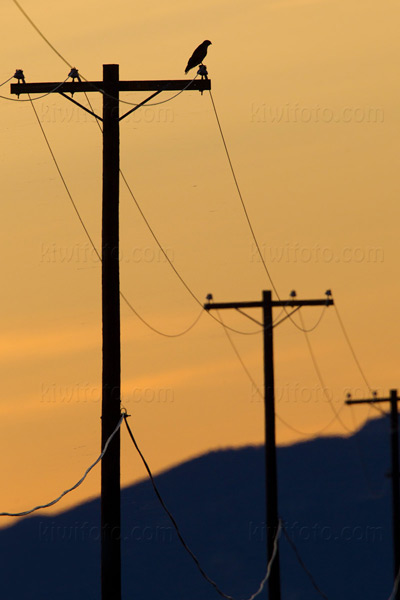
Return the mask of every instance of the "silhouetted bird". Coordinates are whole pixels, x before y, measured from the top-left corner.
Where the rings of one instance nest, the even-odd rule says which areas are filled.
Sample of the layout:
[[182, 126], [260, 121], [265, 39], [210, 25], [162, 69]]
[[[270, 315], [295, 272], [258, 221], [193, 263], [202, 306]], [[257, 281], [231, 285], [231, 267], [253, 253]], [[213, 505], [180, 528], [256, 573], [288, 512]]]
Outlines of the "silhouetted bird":
[[16, 71], [13, 77], [17, 79], [19, 84], [22, 80], [22, 83], [25, 83], [25, 79], [24, 74], [22, 69], [16, 69]]
[[202, 63], [207, 53], [208, 46], [212, 43], [208, 40], [206, 40], [196, 48], [189, 60], [185, 70], [185, 74], [187, 74], [189, 70]]

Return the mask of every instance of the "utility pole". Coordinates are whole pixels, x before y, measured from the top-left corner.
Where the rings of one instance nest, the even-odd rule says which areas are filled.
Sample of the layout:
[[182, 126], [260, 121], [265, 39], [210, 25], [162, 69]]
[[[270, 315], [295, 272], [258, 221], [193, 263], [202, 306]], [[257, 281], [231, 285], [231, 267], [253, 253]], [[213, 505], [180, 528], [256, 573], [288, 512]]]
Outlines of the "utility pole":
[[[275, 538], [279, 527], [277, 466], [276, 453], [275, 414], [274, 371], [273, 352], [273, 324], [272, 311], [273, 307], [298, 308], [305, 306], [332, 305], [333, 301], [330, 297], [330, 290], [325, 300], [295, 300], [296, 292], [291, 292], [291, 300], [283, 301], [273, 301], [271, 291], [263, 291], [262, 301], [221, 303], [208, 302], [204, 306], [205, 310], [234, 309], [239, 310], [247, 308], [261, 308], [263, 316], [262, 324], [263, 330], [264, 385], [265, 421], [265, 463], [266, 497], [267, 561], [269, 563], [273, 555]], [[281, 600], [280, 579], [280, 569], [279, 550], [278, 548], [272, 567], [268, 583], [269, 587], [269, 600]]]
[[[102, 409], [101, 444], [102, 450], [106, 441], [117, 426], [121, 413], [120, 382], [121, 376], [120, 327], [119, 247], [119, 122], [163, 91], [203, 91], [212, 89], [204, 64], [200, 71], [201, 79], [191, 81], [183, 80], [119, 81], [119, 64], [103, 65], [103, 81], [81, 81], [77, 69], [73, 68], [69, 74], [71, 82], [45, 83], [26, 83], [22, 70], [17, 70], [15, 76], [19, 83], [11, 84], [11, 94], [44, 94], [57, 93], [103, 122], [103, 190], [102, 223], [102, 307], [103, 341]], [[120, 430], [111, 441], [101, 465], [101, 600], [121, 600], [121, 590], [120, 453]], [[154, 92], [120, 117], [119, 112], [119, 95], [121, 91]], [[75, 100], [72, 95], [82, 93], [100, 92], [103, 96], [103, 117], [98, 115]]]
[[[362, 404], [374, 404], [388, 402], [390, 403], [390, 429], [391, 451], [391, 471], [390, 475], [392, 482], [392, 521], [393, 543], [394, 582], [400, 571], [400, 489], [399, 484], [400, 480], [399, 467], [399, 444], [398, 421], [398, 403], [399, 399], [396, 389], [391, 389], [389, 398], [379, 398], [375, 396], [371, 399], [352, 400], [349, 395], [345, 402], [347, 405]], [[400, 585], [398, 587], [394, 600], [400, 600]]]

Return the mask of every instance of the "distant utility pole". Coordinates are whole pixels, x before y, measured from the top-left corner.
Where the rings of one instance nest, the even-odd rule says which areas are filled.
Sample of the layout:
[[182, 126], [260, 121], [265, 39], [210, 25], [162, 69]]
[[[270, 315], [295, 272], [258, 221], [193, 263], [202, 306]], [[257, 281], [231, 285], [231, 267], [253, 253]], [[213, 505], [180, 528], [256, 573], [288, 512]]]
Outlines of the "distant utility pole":
[[[263, 313], [263, 319], [264, 377], [265, 423], [266, 514], [267, 520], [267, 562], [271, 560], [274, 548], [274, 543], [279, 524], [278, 503], [277, 464], [276, 457], [274, 372], [273, 353], [273, 330], [272, 307], [284, 307], [288, 308], [295, 307], [325, 305], [332, 305], [333, 301], [330, 297], [331, 293], [327, 291], [327, 298], [323, 300], [295, 300], [296, 292], [291, 292], [291, 299], [286, 301], [273, 301], [271, 291], [263, 291], [262, 301], [221, 303], [208, 302], [204, 306], [205, 310], [234, 309], [238, 310], [246, 308], [261, 308]], [[280, 600], [281, 596], [280, 583], [280, 572], [279, 549], [272, 565], [269, 581], [269, 600]]]
[[[360, 404], [372, 404], [390, 402], [390, 427], [391, 449], [391, 471], [390, 475], [392, 482], [392, 521], [393, 543], [394, 567], [394, 579], [395, 581], [400, 571], [400, 507], [399, 466], [399, 444], [398, 421], [398, 403], [399, 399], [396, 389], [391, 389], [389, 398], [381, 398], [375, 397], [371, 399], [351, 400], [349, 396], [345, 402], [347, 405]], [[400, 600], [400, 587], [399, 585], [394, 600]]]
[[[11, 85], [11, 93], [16, 95], [57, 93], [103, 122], [103, 197], [102, 220], [102, 301], [103, 347], [102, 405], [102, 450], [106, 441], [117, 426], [121, 413], [120, 387], [121, 373], [120, 328], [119, 247], [119, 122], [163, 91], [197, 90], [202, 92], [211, 89], [211, 82], [207, 77], [189, 82], [185, 80], [119, 81], [119, 64], [103, 65], [103, 81], [81, 81], [77, 69], [73, 68], [69, 74], [73, 82], [47, 83], [26, 83], [22, 70], [17, 70], [15, 76], [19, 82]], [[112, 439], [101, 465], [101, 600], [121, 600], [121, 592], [120, 453], [120, 431]], [[103, 116], [99, 116], [72, 98], [73, 93], [101, 92], [103, 96]], [[121, 91], [155, 92], [119, 117], [119, 95]]]

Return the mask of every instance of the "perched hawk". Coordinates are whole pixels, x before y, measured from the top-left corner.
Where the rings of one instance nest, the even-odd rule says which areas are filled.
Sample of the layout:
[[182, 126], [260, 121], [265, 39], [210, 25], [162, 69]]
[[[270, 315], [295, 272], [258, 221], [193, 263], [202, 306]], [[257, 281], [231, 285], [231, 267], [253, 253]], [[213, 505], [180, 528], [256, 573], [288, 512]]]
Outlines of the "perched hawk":
[[208, 40], [206, 40], [196, 48], [193, 53], [189, 60], [185, 70], [185, 74], [187, 74], [189, 70], [202, 63], [207, 53], [208, 46], [212, 43]]

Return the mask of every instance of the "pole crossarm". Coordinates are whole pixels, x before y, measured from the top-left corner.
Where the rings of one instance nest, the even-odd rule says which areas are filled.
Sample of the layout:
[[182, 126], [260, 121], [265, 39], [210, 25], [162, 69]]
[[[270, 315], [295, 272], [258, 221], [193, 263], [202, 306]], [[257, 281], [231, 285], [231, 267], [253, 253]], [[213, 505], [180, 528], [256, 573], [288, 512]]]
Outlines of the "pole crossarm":
[[[378, 403], [389, 402], [393, 399], [390, 397], [386, 398], [382, 398], [362, 399], [353, 400], [349, 399], [345, 400], [345, 404], [347, 405], [360, 404], [373, 404]], [[395, 400], [399, 401], [400, 397], [396, 397]]]
[[359, 404], [371, 404], [387, 402], [395, 402], [400, 400], [400, 396], [397, 395], [397, 390], [393, 388], [390, 392], [390, 396], [386, 398], [379, 398], [375, 396], [369, 399], [356, 399], [354, 400], [349, 397], [349, 394], [347, 398], [344, 403], [348, 405]]
[[[334, 304], [333, 299], [327, 298], [329, 299], [317, 300], [289, 300], [285, 301], [281, 300], [277, 301], [271, 301], [271, 307], [291, 307], [314, 306], [322, 306], [324, 305], [329, 306]], [[250, 301], [248, 302], [235, 302], [221, 303], [209, 302], [204, 304], [203, 308], [208, 311], [215, 309], [228, 309], [251, 308], [262, 308], [264, 304], [263, 301]]]
[[[44, 93], [61, 92], [65, 93], [92, 92], [104, 92], [104, 81], [98, 81], [92, 82], [86, 81], [80, 82], [65, 82], [29, 83], [16, 83], [10, 85], [11, 94], [19, 95], [25, 93]], [[211, 79], [198, 79], [191, 82], [184, 80], [155, 80], [133, 81], [119, 81], [118, 88], [120, 92], [137, 91], [178, 91], [186, 89], [191, 90], [204, 91], [211, 90]]]

